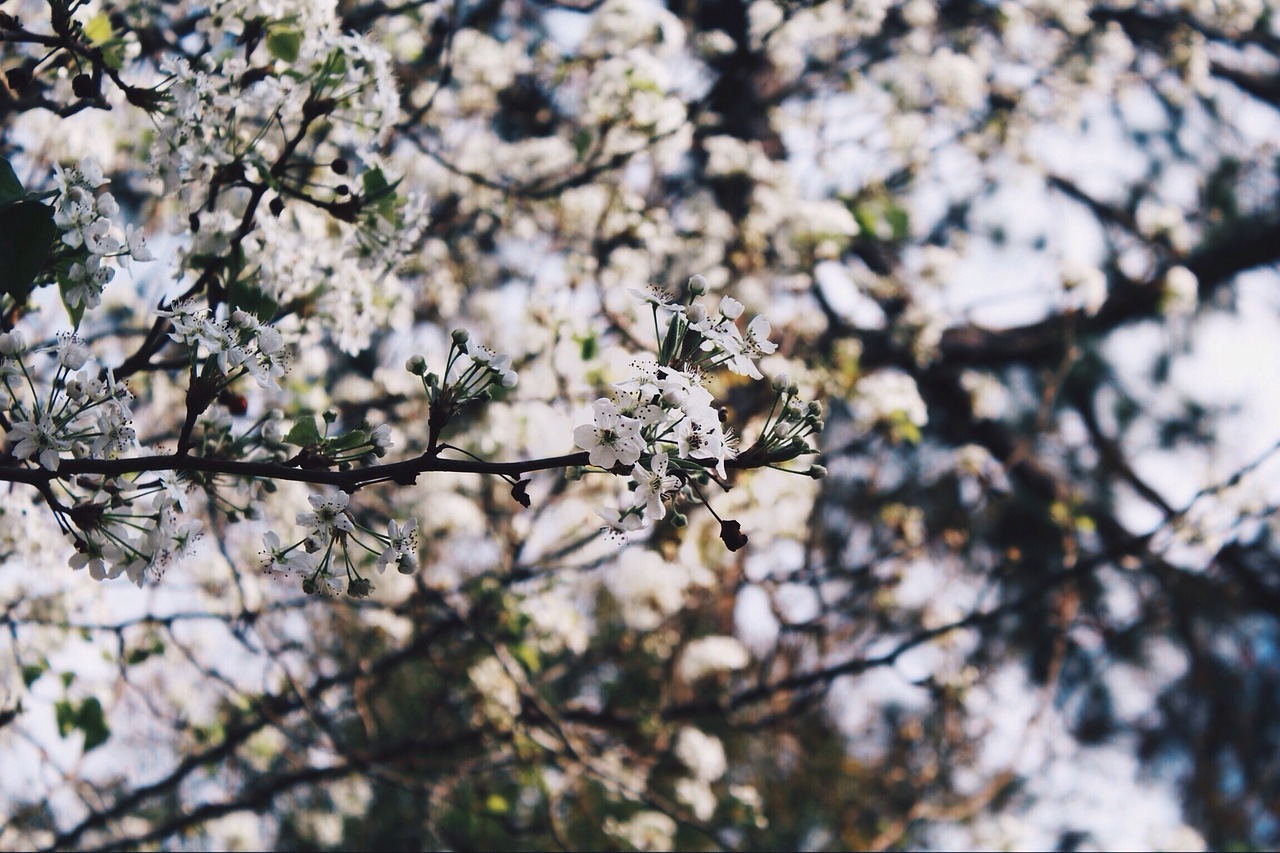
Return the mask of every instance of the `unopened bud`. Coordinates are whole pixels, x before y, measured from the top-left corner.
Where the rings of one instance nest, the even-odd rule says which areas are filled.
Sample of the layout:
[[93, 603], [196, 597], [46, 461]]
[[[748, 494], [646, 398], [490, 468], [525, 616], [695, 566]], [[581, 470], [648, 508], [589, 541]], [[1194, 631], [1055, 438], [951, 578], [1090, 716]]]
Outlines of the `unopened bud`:
[[695, 274], [688, 279], [688, 289], [690, 293], [696, 296], [706, 294], [708, 287], [708, 283], [706, 278], [700, 274]]
[[806, 473], [810, 478], [817, 480], [824, 479], [828, 474], [828, 470], [824, 465], [816, 464], [811, 466]]
[[469, 332], [465, 329], [459, 328], [452, 331], [451, 336], [453, 343], [460, 348], [465, 347], [470, 337]]
[[322, 417], [327, 424], [333, 424], [338, 418], [339, 414], [334, 408], [328, 408], [323, 412]]
[[789, 375], [782, 373], [774, 377], [771, 383], [771, 386], [774, 391], [780, 393], [786, 390], [790, 383]]
[[407, 372], [417, 376], [422, 376], [426, 373], [427, 365], [425, 358], [420, 354], [414, 354], [406, 361], [405, 368]]

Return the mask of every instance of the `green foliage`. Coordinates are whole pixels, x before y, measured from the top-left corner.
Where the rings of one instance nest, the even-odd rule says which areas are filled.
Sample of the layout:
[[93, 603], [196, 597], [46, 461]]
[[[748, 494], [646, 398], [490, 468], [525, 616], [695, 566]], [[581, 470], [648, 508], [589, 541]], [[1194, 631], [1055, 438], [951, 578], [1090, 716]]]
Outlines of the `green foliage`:
[[17, 306], [25, 305], [31, 290], [47, 261], [57, 236], [52, 210], [25, 191], [7, 159], [0, 158], [0, 256], [7, 261], [0, 265], [0, 292], [10, 297]]
[[77, 730], [84, 734], [84, 751], [89, 752], [107, 741], [110, 735], [101, 704], [96, 697], [89, 697], [78, 705], [68, 699], [59, 700], [55, 705], [56, 722], [60, 736], [65, 737]]

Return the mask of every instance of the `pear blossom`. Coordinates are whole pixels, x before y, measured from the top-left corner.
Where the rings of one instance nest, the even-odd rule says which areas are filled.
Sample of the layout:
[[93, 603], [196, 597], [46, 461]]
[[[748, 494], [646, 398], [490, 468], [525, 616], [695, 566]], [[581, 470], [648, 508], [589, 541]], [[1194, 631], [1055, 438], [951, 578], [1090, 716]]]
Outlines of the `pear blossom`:
[[582, 425], [575, 428], [574, 437], [575, 445], [589, 453], [590, 464], [609, 470], [619, 464], [626, 466], [635, 464], [643, 451], [643, 444], [640, 432], [640, 420], [622, 415], [614, 402], [606, 398], [598, 398], [593, 406], [594, 416], [594, 425]]
[[10, 431], [10, 435], [18, 438], [12, 452], [17, 459], [24, 460], [36, 455], [39, 465], [52, 472], [58, 468], [61, 452], [69, 449], [71, 445], [69, 441], [59, 436], [60, 429], [49, 414], [43, 414], [36, 420], [23, 420], [15, 422]]
[[354, 532], [354, 525], [347, 511], [349, 496], [345, 491], [340, 490], [329, 496], [313, 494], [307, 498], [313, 508], [313, 512], [299, 513], [296, 518], [296, 524], [308, 529], [308, 535], [314, 538], [326, 539], [342, 533]]
[[638, 485], [634, 494], [636, 507], [643, 507], [645, 520], [652, 522], [659, 521], [666, 516], [665, 498], [679, 487], [680, 483], [678, 478], [668, 473], [668, 453], [663, 452], [653, 455], [648, 470], [638, 463], [633, 468], [633, 478]]

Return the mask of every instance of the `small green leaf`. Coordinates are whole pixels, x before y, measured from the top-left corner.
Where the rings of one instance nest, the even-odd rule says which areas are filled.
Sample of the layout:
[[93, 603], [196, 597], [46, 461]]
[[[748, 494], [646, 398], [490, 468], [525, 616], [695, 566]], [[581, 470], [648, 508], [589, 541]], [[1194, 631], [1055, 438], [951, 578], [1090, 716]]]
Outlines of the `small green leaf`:
[[47, 661], [42, 660], [40, 663], [24, 665], [22, 669], [22, 678], [25, 686], [29, 688], [48, 668]]
[[893, 240], [900, 241], [909, 236], [909, 213], [904, 207], [894, 204], [890, 204], [885, 212], [885, 217], [891, 228]]
[[85, 37], [94, 45], [100, 47], [113, 39], [115, 35], [108, 15], [104, 12], [100, 12], [85, 24], [83, 30]]
[[579, 162], [583, 161], [587, 153], [591, 146], [593, 135], [590, 129], [583, 128], [575, 135], [573, 141], [576, 157]]
[[0, 293], [9, 294], [18, 305], [24, 304], [30, 288], [46, 262], [57, 235], [52, 209], [36, 201], [22, 200], [0, 207], [0, 258], [7, 259], [0, 267]]
[[227, 289], [227, 299], [228, 307], [231, 311], [242, 310], [255, 316], [260, 322], [269, 322], [274, 318], [279, 307], [278, 303], [261, 289], [252, 284], [250, 280], [237, 277], [230, 282]]
[[537, 674], [541, 669], [541, 660], [536, 648], [530, 644], [526, 643], [518, 643], [511, 648], [514, 655], [525, 667], [530, 673]]
[[55, 703], [55, 718], [60, 736], [65, 737], [75, 728], [76, 715], [74, 707], [70, 702], [64, 699]]
[[332, 451], [339, 451], [352, 448], [369, 443], [371, 437], [369, 432], [357, 429], [346, 433], [329, 440], [326, 443], [328, 449]]
[[380, 168], [374, 168], [363, 173], [361, 179], [365, 197], [371, 201], [375, 201], [392, 192], [392, 187], [388, 182], [384, 174]]
[[598, 341], [594, 335], [589, 335], [580, 341], [582, 360], [588, 361], [594, 358], [598, 351]]
[[268, 51], [275, 57], [283, 61], [291, 63], [295, 62], [299, 56], [302, 39], [301, 33], [291, 29], [278, 29], [269, 33], [266, 40]]
[[145, 661], [153, 656], [161, 654], [165, 651], [165, 645], [160, 639], [156, 638], [149, 644], [136, 648], [129, 652], [126, 658], [127, 665], [135, 665]]
[[314, 416], [306, 416], [297, 420], [284, 439], [288, 443], [304, 447], [317, 444], [322, 440]]
[[90, 697], [82, 704], [77, 713], [76, 728], [80, 729], [85, 735], [83, 751], [88, 752], [105, 742], [109, 736], [109, 729], [106, 723], [102, 707], [97, 697]]
[[25, 198], [25, 191], [22, 185], [8, 160], [0, 157], [0, 207]]
[[118, 71], [123, 68], [124, 62], [123, 43], [118, 41], [102, 49], [102, 53], [103, 59], [106, 65], [114, 70]]
[[82, 318], [87, 306], [82, 298], [74, 307], [68, 299], [68, 292], [76, 286], [66, 277], [72, 263], [58, 263], [57, 278], [58, 284], [63, 304], [67, 311], [72, 324], [73, 328], [78, 329]]

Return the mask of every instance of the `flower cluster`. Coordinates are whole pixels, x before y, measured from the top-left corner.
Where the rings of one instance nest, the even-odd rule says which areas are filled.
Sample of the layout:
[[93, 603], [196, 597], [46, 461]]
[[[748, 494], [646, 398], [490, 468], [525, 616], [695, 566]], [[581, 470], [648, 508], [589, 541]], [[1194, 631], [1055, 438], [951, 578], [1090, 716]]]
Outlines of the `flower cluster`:
[[55, 163], [56, 196], [53, 207], [53, 222], [61, 233], [57, 267], [64, 300], [71, 311], [96, 308], [100, 303], [104, 288], [114, 277], [116, 271], [108, 259], [150, 261], [154, 259], [141, 230], [131, 225], [122, 229], [114, 220], [120, 213], [119, 206], [111, 192], [96, 193], [107, 182], [101, 167], [92, 157], [85, 157], [75, 167], [65, 168]]
[[432, 411], [431, 420], [441, 428], [465, 405], [475, 402], [483, 402], [492, 398], [495, 389], [509, 389], [515, 386], [519, 376], [513, 368], [511, 355], [499, 354], [475, 341], [464, 328], [452, 331], [451, 344], [443, 375], [428, 371], [425, 359], [422, 355], [411, 356], [406, 363], [406, 370], [420, 377]]
[[[658, 344], [657, 360], [635, 362], [636, 375], [612, 386], [613, 396], [598, 398], [593, 405], [593, 422], [575, 427], [574, 444], [588, 453], [589, 464], [619, 474], [630, 468], [631, 501], [597, 511], [617, 534], [643, 529], [667, 517], [667, 507], [684, 485], [701, 500], [695, 486], [714, 472], [722, 482], [727, 478], [727, 463], [739, 455], [737, 435], [724, 425], [725, 417], [706, 385], [711, 372], [722, 366], [739, 375], [763, 380], [755, 361], [778, 348], [769, 338], [770, 324], [763, 316], [755, 316], [742, 332], [737, 323], [745, 307], [732, 297], [723, 296], [714, 315], [697, 298], [706, 292], [706, 279], [696, 274], [688, 283], [689, 303], [678, 303], [665, 291], [631, 292], [652, 308]], [[821, 428], [820, 406], [816, 411], [797, 400], [798, 389], [784, 378], [773, 385], [778, 395], [759, 441], [746, 452], [756, 464], [773, 465], [815, 452], [805, 439]], [[736, 528], [724, 540], [734, 549], [746, 539]], [[665, 330], [659, 326], [659, 311], [671, 314]], [[684, 524], [684, 516], [676, 512], [672, 523]]]
[[88, 568], [90, 576], [99, 581], [112, 579], [123, 575], [140, 588], [145, 579], [158, 580], [172, 562], [190, 554], [200, 537], [201, 523], [198, 519], [181, 520], [175, 500], [160, 488], [152, 512], [135, 512], [137, 498], [124, 497], [130, 492], [146, 491], [122, 479], [105, 484], [94, 501], [77, 507], [74, 516], [78, 524], [85, 518], [91, 519], [75, 539], [77, 552], [69, 561], [73, 570]]
[[187, 346], [192, 365], [200, 363], [202, 347], [205, 354], [202, 375], [213, 378], [219, 387], [225, 387], [244, 375], [249, 375], [264, 389], [279, 390], [278, 380], [287, 372], [289, 356], [282, 334], [272, 326], [261, 323], [254, 315], [242, 310], [232, 311], [229, 321], [221, 321], [214, 318], [207, 309], [200, 309], [187, 302], [181, 302], [166, 310], [156, 311], [161, 316], [169, 318], [172, 325], [170, 339]]
[[[23, 461], [32, 459], [46, 470], [55, 471], [65, 452], [76, 458], [104, 459], [136, 447], [130, 404], [134, 398], [126, 386], [117, 382], [109, 369], [100, 376], [97, 370], [88, 366], [92, 357], [86, 345], [76, 334], [62, 334], [53, 346], [29, 351], [23, 333], [16, 330], [0, 335], [0, 400], [7, 412], [12, 456]], [[54, 375], [46, 388], [36, 380], [39, 374], [30, 361], [41, 355], [55, 359]]]
[[340, 573], [345, 575], [347, 593], [354, 597], [367, 597], [374, 589], [372, 582], [361, 575], [357, 564], [360, 554], [376, 555], [375, 566], [380, 574], [393, 564], [401, 574], [411, 574], [419, 565], [416, 518], [402, 524], [394, 520], [389, 521], [385, 535], [359, 524], [349, 508], [350, 497], [345, 491], [339, 490], [330, 495], [313, 494], [309, 498], [312, 510], [296, 515], [296, 523], [307, 531], [302, 537], [286, 547], [275, 532], [264, 533], [263, 568], [267, 574], [282, 573], [303, 576], [303, 591], [309, 594], [337, 595], [341, 590]]

